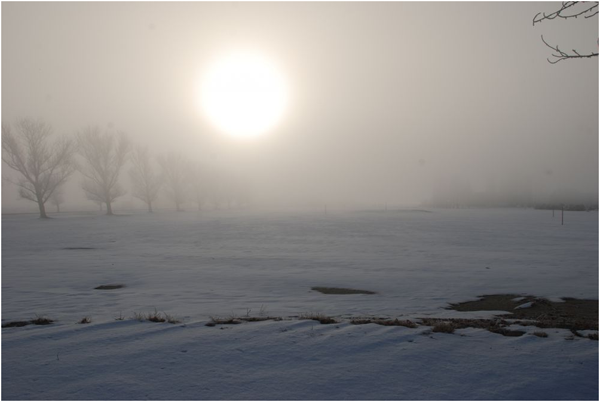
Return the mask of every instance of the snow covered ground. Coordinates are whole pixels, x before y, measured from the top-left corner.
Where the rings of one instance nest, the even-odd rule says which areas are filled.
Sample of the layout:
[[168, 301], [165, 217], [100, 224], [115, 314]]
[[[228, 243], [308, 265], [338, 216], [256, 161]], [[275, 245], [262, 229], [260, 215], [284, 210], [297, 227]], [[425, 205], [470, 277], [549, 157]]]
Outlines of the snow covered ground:
[[[68, 213], [46, 222], [29, 215], [4, 215], [2, 221], [2, 322], [32, 319], [37, 313], [58, 320], [53, 325], [2, 329], [2, 398], [7, 399], [589, 399], [598, 399], [598, 343], [581, 337], [566, 341], [567, 330], [547, 330], [548, 338], [533, 337], [534, 327], [526, 327], [527, 335], [515, 339], [477, 329], [462, 329], [453, 334], [427, 334], [427, 327], [411, 328], [342, 323], [327, 325], [297, 319], [205, 327], [210, 316], [257, 315], [262, 307], [268, 315], [290, 317], [313, 311], [340, 318], [371, 315], [407, 318], [461, 316], [485, 317], [490, 314], [446, 311], [447, 303], [474, 299], [477, 295], [500, 293], [530, 294], [556, 299], [560, 297], [598, 298], [598, 213], [566, 212], [564, 227], [551, 211], [489, 209], [485, 210], [383, 211], [312, 213], [220, 211], [142, 214], [111, 217]], [[152, 312], [155, 308], [180, 318], [181, 324], [129, 321], [134, 312]], [[310, 290], [312, 286], [348, 287], [375, 291], [377, 295], [324, 295]], [[123, 282], [127, 287], [117, 290], [93, 290], [97, 285]], [[92, 324], [75, 323], [86, 315], [92, 318]], [[120, 314], [128, 319], [115, 321]]]

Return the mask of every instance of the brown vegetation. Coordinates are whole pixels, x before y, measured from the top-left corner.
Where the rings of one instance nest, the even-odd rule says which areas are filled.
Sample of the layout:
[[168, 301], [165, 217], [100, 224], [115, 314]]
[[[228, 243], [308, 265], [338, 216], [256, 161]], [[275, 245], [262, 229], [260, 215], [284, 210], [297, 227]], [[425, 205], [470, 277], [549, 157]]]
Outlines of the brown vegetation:
[[306, 313], [299, 316], [299, 319], [304, 320], [314, 320], [318, 321], [322, 324], [330, 324], [337, 323], [337, 321], [331, 317], [325, 315], [320, 313]]
[[401, 326], [411, 328], [416, 328], [417, 324], [409, 320], [388, 319], [366, 318], [357, 318], [350, 320], [351, 324], [360, 325], [373, 323], [374, 324], [386, 326]]
[[311, 290], [317, 291], [324, 294], [376, 294], [376, 292], [365, 290], [354, 289], [346, 288], [324, 287], [312, 287]]

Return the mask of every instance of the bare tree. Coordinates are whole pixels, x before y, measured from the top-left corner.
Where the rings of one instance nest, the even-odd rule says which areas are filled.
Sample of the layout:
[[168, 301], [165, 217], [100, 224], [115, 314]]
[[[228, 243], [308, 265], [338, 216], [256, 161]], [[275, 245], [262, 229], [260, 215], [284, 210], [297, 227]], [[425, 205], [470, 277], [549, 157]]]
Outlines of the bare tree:
[[153, 212], [152, 206], [152, 202], [156, 199], [161, 183], [160, 177], [155, 173], [152, 167], [147, 147], [136, 146], [132, 152], [131, 159], [133, 166], [130, 171], [130, 175], [133, 183], [133, 195], [146, 203], [148, 207], [148, 212]]
[[86, 163], [78, 168], [85, 178], [82, 186], [88, 198], [93, 201], [105, 203], [107, 207], [107, 215], [113, 215], [111, 203], [117, 198], [126, 193], [119, 184], [118, 180], [121, 169], [126, 162], [130, 147], [129, 141], [123, 132], [116, 135], [109, 133], [102, 134], [97, 127], [88, 127], [77, 135], [77, 140], [80, 152]]
[[[541, 12], [536, 15], [533, 20], [533, 26], [546, 20], [563, 19], [575, 19], [579, 17], [587, 19], [598, 15], [598, 2], [591, 2], [569, 1], [567, 2], [562, 2], [559, 9], [548, 14]], [[582, 54], [573, 48], [570, 52], [559, 49], [558, 45], [553, 46], [548, 43], [542, 35], [541, 38], [544, 44], [555, 52], [551, 55], [554, 59], [547, 59], [550, 64], [555, 64], [563, 60], [572, 59], [577, 59], [597, 57], [598, 53], [593, 51]]]
[[207, 171], [204, 166], [200, 164], [195, 165], [190, 167], [189, 176], [190, 176], [189, 180], [191, 184], [193, 195], [199, 210], [202, 210], [204, 205], [208, 198], [209, 183], [208, 178]]
[[52, 134], [52, 128], [42, 121], [26, 118], [18, 121], [16, 125], [17, 134], [13, 135], [9, 124], [2, 124], [2, 160], [11, 168], [19, 173], [19, 179], [15, 181], [10, 180], [19, 187], [19, 193], [21, 197], [37, 203], [41, 218], [48, 218], [45, 209], [45, 204], [57, 187], [64, 183], [74, 170], [73, 155], [75, 147], [72, 140], [63, 138], [50, 144], [50, 138]]
[[49, 200], [56, 208], [56, 212], [60, 214], [60, 205], [65, 202], [64, 201], [64, 188], [62, 185], [57, 187], [50, 197]]
[[211, 168], [210, 175], [207, 180], [207, 188], [208, 198], [212, 205], [213, 209], [219, 209], [223, 200], [223, 175], [221, 171], [215, 168]]
[[179, 154], [170, 153], [167, 156], [158, 158], [158, 160], [163, 172], [164, 182], [166, 186], [166, 191], [168, 196], [175, 204], [177, 211], [182, 211], [181, 206], [185, 201], [185, 198], [187, 194], [189, 182], [188, 181], [189, 164], [183, 156]]

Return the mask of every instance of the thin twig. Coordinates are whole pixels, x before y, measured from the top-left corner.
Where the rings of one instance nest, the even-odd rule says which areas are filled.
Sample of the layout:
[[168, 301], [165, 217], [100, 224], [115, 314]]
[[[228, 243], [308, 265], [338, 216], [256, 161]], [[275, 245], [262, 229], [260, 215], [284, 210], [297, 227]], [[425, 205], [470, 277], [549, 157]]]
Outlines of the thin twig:
[[570, 54], [559, 49], [558, 45], [554, 46], [550, 45], [543, 37], [542, 34], [541, 38], [544, 44], [549, 48], [553, 50], [559, 54], [553, 54], [551, 55], [557, 59], [553, 60], [547, 59], [550, 64], [555, 64], [563, 60], [570, 59], [588, 58], [597, 57], [599, 53], [581, 54], [574, 49], [572, 50], [574, 54]]

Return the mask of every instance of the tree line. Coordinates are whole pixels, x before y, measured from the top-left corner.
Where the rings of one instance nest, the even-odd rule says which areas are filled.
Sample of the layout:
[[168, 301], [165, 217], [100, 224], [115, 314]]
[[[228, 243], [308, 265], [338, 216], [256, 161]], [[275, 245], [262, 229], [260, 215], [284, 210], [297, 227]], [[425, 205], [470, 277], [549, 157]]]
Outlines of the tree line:
[[54, 139], [52, 129], [45, 121], [26, 118], [17, 121], [14, 125], [2, 122], [2, 161], [18, 174], [16, 179], [5, 178], [18, 187], [20, 197], [37, 203], [41, 218], [48, 218], [46, 211], [47, 202], [55, 203], [58, 212], [64, 197], [64, 184], [76, 170], [83, 176], [82, 188], [87, 198], [101, 206], [105, 205], [107, 215], [113, 215], [113, 204], [116, 199], [127, 193], [118, 180], [126, 164], [130, 163], [129, 175], [132, 183], [131, 194], [145, 203], [149, 212], [153, 212], [153, 206], [161, 191], [168, 197], [178, 212], [186, 201], [193, 201], [199, 210], [208, 205], [216, 209], [221, 207], [244, 206], [249, 202], [245, 183], [217, 169], [198, 162], [193, 162], [181, 154], [170, 153], [153, 158], [146, 146], [133, 145], [125, 133], [102, 132], [98, 127], [88, 127], [81, 130], [72, 138], [63, 137]]

